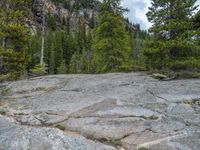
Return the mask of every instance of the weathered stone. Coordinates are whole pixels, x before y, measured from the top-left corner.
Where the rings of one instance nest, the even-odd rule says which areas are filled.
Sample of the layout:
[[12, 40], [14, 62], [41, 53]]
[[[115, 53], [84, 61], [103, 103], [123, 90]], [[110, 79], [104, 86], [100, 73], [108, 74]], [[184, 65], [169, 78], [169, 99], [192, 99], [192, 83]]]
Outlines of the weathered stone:
[[170, 104], [168, 108], [168, 112], [169, 114], [178, 115], [189, 114], [193, 114], [194, 112], [194, 111], [190, 105], [188, 104], [176, 104], [172, 103], [174, 104]]
[[145, 143], [142, 144], [137, 147], [138, 149], [145, 148], [149, 150], [178, 150], [176, 149], [185, 150], [198, 150], [200, 145], [200, 138], [199, 140], [200, 134], [198, 133], [193, 133], [181, 132], [183, 133], [178, 133], [173, 135], [165, 136], [167, 137], [160, 138], [156, 140]]
[[142, 146], [139, 146], [142, 144], [155, 141], [165, 137], [168, 135], [157, 133], [151, 132], [153, 131], [146, 130], [146, 131], [138, 133], [133, 134], [127, 137], [122, 140], [122, 144], [126, 149], [135, 150], [139, 148], [139, 147], [142, 148]]
[[158, 118], [158, 114], [157, 113], [152, 111], [152, 110], [145, 109], [141, 107], [135, 107], [137, 108], [133, 107], [127, 106], [125, 107], [116, 107], [112, 109], [105, 111], [101, 111], [97, 112], [98, 115], [103, 116], [118, 116], [125, 117], [123, 116], [137, 117], [146, 118], [144, 119], [153, 118]]
[[156, 73], [155, 73], [151, 75], [153, 76], [151, 77], [162, 80], [163, 79], [167, 79], [167, 76], [162, 74]]
[[200, 95], [200, 79], [189, 79], [168, 81], [162, 82], [140, 73], [112, 73], [114, 74], [90, 75], [62, 75], [48, 76], [13, 82], [4, 83], [3, 87], [9, 90], [9, 94], [1, 95], [0, 99], [0, 114], [4, 116], [0, 116], [0, 150], [5, 150], [38, 149], [62, 149], [60, 150], [70, 149], [74, 150], [79, 149], [119, 149], [136, 150], [140, 149], [157, 150], [199, 150], [200, 114], [200, 107], [199, 103]]
[[15, 113], [14, 118], [22, 124], [27, 125], [44, 125], [42, 126], [47, 125], [52, 125], [57, 123], [62, 122], [68, 119], [68, 117], [60, 115], [54, 114], [50, 114], [43, 113], [39, 114], [34, 114], [36, 115], [30, 114], [16, 114]]
[[81, 118], [73, 119], [75, 118], [70, 119], [67, 121], [62, 123], [62, 125], [66, 127], [67, 130], [69, 130], [81, 133], [81, 134], [93, 137], [95, 139], [105, 139], [109, 141], [113, 140], [117, 140], [122, 138], [132, 133], [141, 132], [148, 128], [148, 124], [146, 124], [145, 120], [140, 118], [135, 118], [128, 117], [124, 118]]
[[108, 150], [115, 150], [115, 148], [110, 146], [107, 146], [98, 142], [94, 142], [83, 137], [79, 135], [67, 133], [65, 133], [57, 129], [40, 127], [33, 127], [21, 126], [17, 125], [10, 121], [6, 120], [0, 116], [0, 150], [29, 150], [27, 149], [36, 150], [103, 150], [101, 149]]

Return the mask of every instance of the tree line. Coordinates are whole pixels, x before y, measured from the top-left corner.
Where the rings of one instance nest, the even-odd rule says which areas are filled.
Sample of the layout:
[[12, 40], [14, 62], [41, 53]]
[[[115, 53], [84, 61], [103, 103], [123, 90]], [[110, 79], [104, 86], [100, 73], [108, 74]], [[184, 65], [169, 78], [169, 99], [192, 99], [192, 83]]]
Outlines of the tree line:
[[0, 25], [0, 40], [2, 44], [0, 47], [0, 72], [3, 79], [16, 79], [21, 77], [25, 74], [35, 75], [69, 73], [100, 73], [126, 71], [145, 71], [149, 70], [160, 71], [177, 71], [186, 70], [194, 72], [200, 72], [200, 11], [197, 12], [196, 0], [184, 0], [181, 2], [177, 0], [152, 0], [152, 4], [147, 14], [147, 18], [153, 25], [149, 30], [149, 32], [141, 30], [139, 25], [132, 23], [122, 15], [128, 10], [120, 6], [120, 0], [103, 0], [99, 5], [97, 15], [93, 15], [86, 24], [84, 18], [78, 15], [81, 9], [92, 9], [94, 6], [94, 0], [74, 1], [72, 6], [71, 0], [52, 0], [57, 5], [61, 5], [73, 13], [77, 13], [77, 19], [76, 30], [72, 29], [70, 22], [70, 16], [63, 18], [58, 26], [55, 16], [51, 14], [44, 14], [45, 22], [41, 23], [44, 30], [38, 30], [37, 33], [31, 35], [30, 29], [27, 25], [27, 20], [31, 19], [29, 14], [32, 4], [32, 0], [22, 0], [20, 3], [13, 0], [1, 0], [0, 5]]

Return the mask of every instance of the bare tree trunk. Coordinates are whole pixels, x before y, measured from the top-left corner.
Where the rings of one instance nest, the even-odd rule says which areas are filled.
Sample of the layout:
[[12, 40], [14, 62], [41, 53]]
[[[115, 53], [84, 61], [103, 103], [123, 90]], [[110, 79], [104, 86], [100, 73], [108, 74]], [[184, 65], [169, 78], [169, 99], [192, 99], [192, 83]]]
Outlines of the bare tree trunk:
[[42, 37], [41, 50], [40, 63], [41, 70], [42, 68], [43, 70], [45, 66], [44, 65], [44, 50], [45, 36], [45, 18], [44, 5], [43, 8], [43, 15], [42, 28]]
[[[1, 6], [3, 10], [5, 19], [5, 23], [7, 26], [8, 20], [8, 13], [7, 15], [9, 7], [9, 3], [5, 2], [4, 2], [0, 4], [2, 5]], [[2, 46], [3, 50], [6, 50], [7, 46], [7, 38], [5, 37], [3, 37], [2, 42]], [[2, 72], [4, 66], [3, 65], [3, 57], [1, 54], [0, 59], [0, 71]]]
[[[7, 41], [5, 37], [2, 39], [2, 45], [3, 49], [6, 49], [7, 45]], [[0, 56], [0, 70], [4, 69], [3, 68], [3, 56]]]
[[5, 37], [4, 37], [2, 41], [2, 46], [5, 50], [7, 46], [7, 41]]
[[3, 56], [0, 56], [0, 72], [3, 72], [1, 71], [3, 67]]

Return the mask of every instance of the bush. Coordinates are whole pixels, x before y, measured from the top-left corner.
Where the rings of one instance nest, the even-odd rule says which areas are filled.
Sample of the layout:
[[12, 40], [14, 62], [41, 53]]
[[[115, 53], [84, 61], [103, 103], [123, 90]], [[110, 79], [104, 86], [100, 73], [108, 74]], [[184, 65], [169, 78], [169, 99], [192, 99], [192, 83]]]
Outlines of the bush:
[[172, 70], [176, 71], [185, 70], [192, 71], [196, 71], [200, 70], [200, 59], [197, 59], [193, 57], [189, 58], [186, 58], [172, 61], [174, 60], [172, 60], [168, 63], [168, 67]]
[[145, 62], [145, 64], [148, 69], [167, 70], [179, 71], [183, 70], [200, 71], [200, 49], [194, 44], [182, 39], [174, 39], [176, 40], [171, 40], [163, 42], [164, 41], [159, 41], [155, 42], [149, 41], [146, 42], [146, 46], [143, 51], [143, 55]]
[[143, 65], [142, 66], [140, 62], [134, 61], [128, 61], [124, 63], [123, 64], [119, 69], [119, 71], [125, 72], [140, 71], [146, 71], [146, 69]]
[[200, 73], [199, 72], [195, 72], [183, 71], [179, 71], [181, 72], [176, 72], [175, 76], [176, 76], [177, 79], [192, 78], [200, 78]]
[[67, 67], [64, 63], [60, 63], [62, 64], [58, 67], [57, 72], [59, 74], [66, 74], [67, 72]]
[[6, 81], [10, 79], [10, 74], [4, 74], [6, 75], [3, 74], [1, 75], [0, 76], [0, 83], [4, 81]]
[[9, 88], [5, 87], [1, 87], [0, 90], [0, 96], [6, 96], [10, 94], [11, 92], [11, 90]]
[[[42, 69], [38, 63], [34, 68], [30, 70], [30, 71], [33, 77], [34, 76], [40, 76], [48, 74], [47, 69], [46, 67], [43, 68]], [[45, 66], [46, 66], [46, 65], [45, 64]]]

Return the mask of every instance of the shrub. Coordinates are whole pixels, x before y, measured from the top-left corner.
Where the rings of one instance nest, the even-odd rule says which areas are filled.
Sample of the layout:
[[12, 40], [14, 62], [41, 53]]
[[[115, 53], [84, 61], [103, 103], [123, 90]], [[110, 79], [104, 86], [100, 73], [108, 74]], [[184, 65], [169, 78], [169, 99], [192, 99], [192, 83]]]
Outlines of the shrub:
[[[42, 69], [38, 63], [34, 68], [30, 70], [31, 74], [34, 76], [40, 76], [48, 74], [47, 73], [47, 68], [45, 67], [43, 68]], [[45, 66], [46, 66], [46, 65], [45, 64]]]

